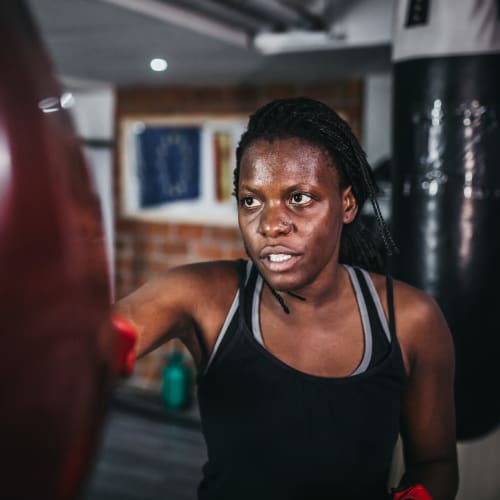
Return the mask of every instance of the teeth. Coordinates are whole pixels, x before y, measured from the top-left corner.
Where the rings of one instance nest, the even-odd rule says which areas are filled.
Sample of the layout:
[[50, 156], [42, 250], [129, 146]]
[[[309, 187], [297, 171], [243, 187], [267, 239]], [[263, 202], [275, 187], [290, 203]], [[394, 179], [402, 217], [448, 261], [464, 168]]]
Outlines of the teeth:
[[271, 262], [281, 262], [289, 260], [292, 256], [288, 254], [270, 254], [268, 257]]

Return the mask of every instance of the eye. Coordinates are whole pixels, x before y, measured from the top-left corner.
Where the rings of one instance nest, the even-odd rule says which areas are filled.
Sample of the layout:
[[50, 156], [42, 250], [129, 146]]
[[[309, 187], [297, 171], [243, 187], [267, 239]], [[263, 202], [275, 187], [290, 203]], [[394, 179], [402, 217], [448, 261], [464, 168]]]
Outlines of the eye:
[[245, 196], [247, 197], [243, 197], [240, 201], [241, 205], [248, 208], [254, 208], [259, 206], [260, 202], [255, 198], [251, 196]]
[[311, 196], [304, 193], [298, 192], [293, 192], [290, 198], [290, 203], [294, 205], [305, 205], [309, 203], [312, 199], [312, 197]]

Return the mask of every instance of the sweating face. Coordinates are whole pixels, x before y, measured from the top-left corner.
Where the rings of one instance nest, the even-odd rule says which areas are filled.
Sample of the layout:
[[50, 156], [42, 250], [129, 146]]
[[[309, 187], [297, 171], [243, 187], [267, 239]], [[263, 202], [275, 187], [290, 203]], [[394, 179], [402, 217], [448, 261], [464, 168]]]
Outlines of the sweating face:
[[238, 209], [240, 230], [250, 258], [255, 262], [266, 281], [277, 290], [299, 291], [330, 279], [338, 259], [340, 237], [343, 225], [352, 221], [356, 213], [356, 204], [350, 188], [341, 189], [338, 172], [327, 153], [315, 145], [293, 138], [272, 141], [258, 140], [248, 147], [241, 160], [238, 190]]

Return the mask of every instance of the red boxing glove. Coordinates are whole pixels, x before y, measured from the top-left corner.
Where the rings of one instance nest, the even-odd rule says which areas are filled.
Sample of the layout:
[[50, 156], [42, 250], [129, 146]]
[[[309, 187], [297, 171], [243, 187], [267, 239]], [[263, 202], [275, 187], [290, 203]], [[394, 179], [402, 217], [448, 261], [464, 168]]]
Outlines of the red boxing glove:
[[395, 500], [432, 500], [432, 497], [424, 486], [420, 484], [416, 484], [418, 485], [411, 486], [401, 491], [394, 491], [392, 499]]
[[112, 314], [112, 323], [117, 335], [115, 357], [115, 373], [121, 376], [130, 376], [133, 370], [135, 361], [135, 353], [134, 349], [138, 336], [136, 328], [126, 319], [116, 314]]

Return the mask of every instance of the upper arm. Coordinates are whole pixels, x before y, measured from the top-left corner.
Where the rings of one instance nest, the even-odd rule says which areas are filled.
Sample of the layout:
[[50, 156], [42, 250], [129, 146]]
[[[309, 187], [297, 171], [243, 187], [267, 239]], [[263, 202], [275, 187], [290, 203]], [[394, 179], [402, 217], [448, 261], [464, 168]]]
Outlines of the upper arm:
[[[402, 403], [401, 426], [405, 460], [407, 470], [415, 470], [430, 478], [430, 483], [439, 482], [434, 488], [438, 491], [452, 491], [456, 486], [457, 478], [454, 389], [455, 356], [452, 338], [446, 321], [438, 306], [432, 298], [420, 291], [408, 287], [399, 297], [399, 304], [396, 296], [396, 309], [398, 336], [402, 348], [405, 352], [409, 367], [408, 379]], [[444, 494], [441, 498], [452, 498]], [[439, 475], [439, 480], [434, 478]]]
[[187, 343], [197, 330], [210, 344], [209, 337], [217, 333], [217, 329], [222, 323], [237, 287], [238, 277], [237, 270], [234, 262], [213, 262], [188, 265], [172, 269], [152, 279], [129, 295], [115, 303], [113, 307], [115, 312], [129, 320], [138, 331], [138, 340], [136, 348], [137, 355], [143, 355], [163, 343], [173, 338], [180, 338]]

